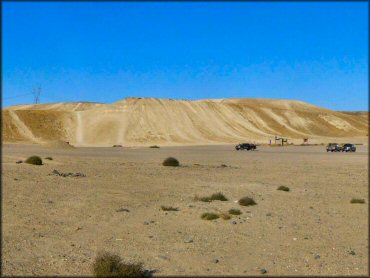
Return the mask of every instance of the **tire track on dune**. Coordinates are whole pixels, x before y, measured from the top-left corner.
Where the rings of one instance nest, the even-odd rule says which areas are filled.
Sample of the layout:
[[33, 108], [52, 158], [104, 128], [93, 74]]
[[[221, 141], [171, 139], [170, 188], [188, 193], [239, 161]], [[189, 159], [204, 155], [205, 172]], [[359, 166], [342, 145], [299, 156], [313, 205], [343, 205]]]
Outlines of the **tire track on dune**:
[[76, 143], [81, 144], [83, 143], [83, 130], [81, 112], [76, 112], [76, 136], [75, 134], [76, 139]]
[[15, 126], [18, 128], [19, 133], [23, 135], [26, 138], [33, 142], [40, 143], [42, 142], [39, 138], [35, 137], [31, 130], [28, 128], [18, 116], [15, 111], [11, 110], [8, 110], [11, 117]]

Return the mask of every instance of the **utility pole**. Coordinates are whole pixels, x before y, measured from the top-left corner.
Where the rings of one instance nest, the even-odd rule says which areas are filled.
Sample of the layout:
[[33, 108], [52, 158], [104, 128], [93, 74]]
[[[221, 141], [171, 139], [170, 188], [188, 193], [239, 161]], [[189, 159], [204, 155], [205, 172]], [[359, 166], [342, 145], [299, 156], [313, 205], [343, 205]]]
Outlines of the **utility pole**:
[[33, 89], [32, 93], [34, 97], [34, 103], [37, 104], [39, 103], [40, 99], [41, 92], [42, 90], [41, 86], [35, 86]]

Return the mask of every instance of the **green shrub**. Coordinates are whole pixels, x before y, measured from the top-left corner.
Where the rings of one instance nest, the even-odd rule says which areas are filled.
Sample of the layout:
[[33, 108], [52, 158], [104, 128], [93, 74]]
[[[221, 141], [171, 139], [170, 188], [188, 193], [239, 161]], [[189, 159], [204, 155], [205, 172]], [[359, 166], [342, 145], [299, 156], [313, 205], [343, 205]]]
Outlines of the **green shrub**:
[[199, 197], [197, 196], [196, 195], [195, 200], [197, 200], [205, 202], [210, 202], [216, 200], [223, 201], [227, 201], [228, 199], [220, 192], [216, 193], [215, 193], [210, 196]]
[[248, 197], [245, 197], [241, 198], [238, 202], [240, 205], [245, 206], [249, 206], [256, 205], [256, 203], [253, 198]]
[[145, 271], [143, 268], [142, 263], [135, 264], [129, 263], [123, 263], [121, 258], [117, 255], [106, 252], [97, 256], [93, 264], [93, 272], [96, 277], [145, 277]]
[[282, 191], [286, 191], [286, 192], [290, 191], [290, 188], [282, 185], [283, 186], [280, 186], [276, 189]]
[[162, 165], [165, 166], [171, 166], [176, 167], [180, 165], [178, 160], [177, 159], [172, 157], [169, 157], [163, 161]]
[[159, 146], [155, 145], [151, 146], [148, 148], [161, 148]]
[[219, 218], [219, 215], [214, 213], [203, 213], [201, 216], [202, 219], [205, 220], [214, 220]]
[[32, 156], [28, 158], [27, 158], [25, 162], [26, 163], [36, 165], [42, 165], [42, 159], [38, 156]]
[[354, 198], [349, 202], [351, 203], [355, 204], [353, 203], [364, 204], [365, 202], [365, 200], [363, 199]]
[[51, 157], [45, 157], [45, 159], [49, 160], [53, 160], [53, 158]]
[[161, 206], [161, 209], [164, 211], [177, 211], [180, 209], [176, 208], [175, 208], [171, 206]]
[[240, 215], [243, 213], [238, 209], [230, 209], [228, 212], [229, 214], [234, 215]]

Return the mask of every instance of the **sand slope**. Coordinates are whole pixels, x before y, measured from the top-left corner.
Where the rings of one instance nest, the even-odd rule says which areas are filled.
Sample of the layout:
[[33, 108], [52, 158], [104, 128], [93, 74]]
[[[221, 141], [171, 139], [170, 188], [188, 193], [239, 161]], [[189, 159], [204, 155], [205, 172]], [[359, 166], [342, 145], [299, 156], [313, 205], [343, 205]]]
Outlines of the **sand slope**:
[[43, 143], [54, 140], [67, 141], [76, 146], [110, 146], [115, 144], [130, 145], [141, 145], [160, 144], [165, 145], [235, 143], [242, 141], [266, 142], [276, 135], [298, 140], [308, 137], [314, 141], [329, 141], [333, 138], [341, 138], [366, 137], [368, 132], [368, 113], [359, 113], [337, 112], [319, 107], [300, 101], [261, 99], [241, 99], [207, 100], [192, 101], [148, 98], [128, 98], [112, 104], [90, 103], [83, 102], [75, 103], [60, 103], [33, 105], [20, 105], [7, 108], [2, 111], [3, 142], [26, 142]]

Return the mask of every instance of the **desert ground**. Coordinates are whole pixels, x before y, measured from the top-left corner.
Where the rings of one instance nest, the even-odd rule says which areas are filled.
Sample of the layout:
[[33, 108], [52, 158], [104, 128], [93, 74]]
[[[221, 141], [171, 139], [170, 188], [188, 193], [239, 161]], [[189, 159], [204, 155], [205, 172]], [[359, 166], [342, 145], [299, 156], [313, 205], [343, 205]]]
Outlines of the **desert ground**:
[[[92, 275], [92, 262], [99, 251], [113, 252], [130, 262], [143, 262], [146, 269], [153, 271], [154, 276], [183, 275], [368, 275], [368, 145], [358, 145], [356, 153], [327, 153], [324, 146], [297, 146], [277, 147], [261, 146], [255, 151], [236, 151], [233, 145], [185, 146], [171, 146], [154, 149], [146, 147], [56, 148], [33, 144], [2, 144], [2, 275]], [[232, 208], [240, 209], [243, 213], [230, 219], [202, 220], [201, 214], [207, 212], [226, 212]], [[200, 202], [195, 196], [207, 196], [221, 191], [229, 201]], [[17, 160], [23, 160], [32, 155], [42, 156], [44, 165], [15, 164]], [[181, 162], [181, 167], [163, 167], [161, 162], [168, 156], [176, 157]], [[258, 205], [244, 207], [235, 202], [243, 196], [253, 197]], [[52, 175], [53, 169], [62, 172], [84, 173], [86, 177], [67, 177]], [[162, 211], [161, 205], [177, 207], [179, 211]], [[365, 199], [365, 204], [350, 204], [352, 198]], [[281, 185], [290, 187], [290, 192], [276, 190]], [[43, 159], [49, 156], [54, 160]]]

